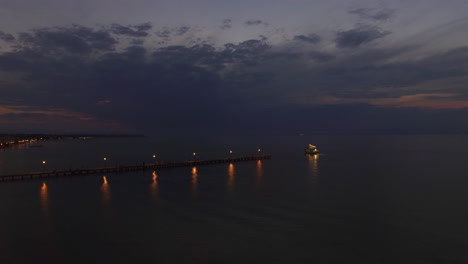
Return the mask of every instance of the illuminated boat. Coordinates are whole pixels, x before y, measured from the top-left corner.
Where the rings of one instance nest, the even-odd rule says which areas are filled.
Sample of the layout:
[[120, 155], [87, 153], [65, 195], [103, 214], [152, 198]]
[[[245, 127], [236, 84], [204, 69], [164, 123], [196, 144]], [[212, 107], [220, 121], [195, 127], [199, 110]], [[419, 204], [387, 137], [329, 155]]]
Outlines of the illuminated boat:
[[319, 154], [319, 149], [318, 151], [317, 147], [311, 144], [309, 144], [305, 149], [305, 153], [308, 154]]

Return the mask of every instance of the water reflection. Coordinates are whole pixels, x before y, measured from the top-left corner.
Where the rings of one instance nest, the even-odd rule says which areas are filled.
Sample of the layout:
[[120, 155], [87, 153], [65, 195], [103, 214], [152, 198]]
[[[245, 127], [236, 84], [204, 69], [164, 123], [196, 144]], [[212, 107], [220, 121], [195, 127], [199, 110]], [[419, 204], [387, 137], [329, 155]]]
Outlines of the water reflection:
[[159, 197], [158, 196], [158, 180], [157, 182], [158, 174], [157, 176], [156, 171], [153, 171], [152, 176], [152, 182], [150, 187], [152, 196], [155, 198]]
[[42, 210], [44, 215], [47, 216], [49, 215], [49, 196], [47, 184], [44, 182], [43, 182], [40, 189], [40, 201]]
[[309, 163], [310, 181], [311, 183], [316, 184], [318, 181], [319, 168], [318, 167], [318, 161], [319, 155], [317, 154], [307, 154], [307, 156]]
[[258, 188], [262, 183], [263, 173], [263, 165], [261, 160], [258, 160], [256, 164], [256, 184]]
[[198, 174], [197, 167], [193, 167], [191, 172], [192, 182], [192, 191], [194, 195], [197, 195], [198, 181]]
[[234, 190], [235, 184], [235, 171], [234, 164], [232, 163], [230, 163], [228, 167], [228, 175], [227, 188], [229, 192], [232, 192]]
[[111, 196], [110, 187], [108, 182], [106, 176], [103, 176], [103, 182], [101, 186], [102, 196], [102, 198], [103, 204], [108, 205], [110, 202]]

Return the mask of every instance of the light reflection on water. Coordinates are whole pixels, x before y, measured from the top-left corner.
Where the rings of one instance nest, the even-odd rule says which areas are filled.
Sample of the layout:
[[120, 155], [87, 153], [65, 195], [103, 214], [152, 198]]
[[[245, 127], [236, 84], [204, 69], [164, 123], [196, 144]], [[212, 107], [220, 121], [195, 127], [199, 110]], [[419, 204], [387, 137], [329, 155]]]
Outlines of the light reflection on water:
[[47, 184], [44, 182], [43, 182], [40, 189], [40, 200], [41, 206], [44, 216], [48, 217], [49, 215], [49, 196]]
[[228, 175], [227, 188], [228, 192], [232, 192], [234, 191], [235, 183], [235, 168], [233, 163], [230, 163], [228, 166]]
[[157, 176], [156, 171], [153, 171], [152, 174], [152, 182], [150, 186], [151, 195], [155, 198], [159, 197], [158, 196], [158, 180], [157, 182], [158, 174]]
[[306, 154], [308, 159], [309, 165], [310, 183], [314, 184], [318, 183], [318, 179], [319, 171], [318, 163], [319, 155], [317, 154], [312, 155], [308, 154]]
[[192, 187], [192, 192], [195, 197], [197, 195], [198, 181], [198, 172], [197, 167], [193, 167], [191, 171]]
[[107, 180], [106, 176], [102, 176], [103, 182], [101, 186], [102, 198], [103, 205], [109, 206], [111, 198], [111, 193], [109, 184]]
[[256, 164], [256, 183], [257, 187], [260, 187], [262, 185], [263, 177], [263, 165], [261, 160], [258, 160]]
[[[198, 168], [184, 168], [116, 174], [110, 178], [101, 175], [55, 179], [26, 181], [0, 184], [0, 234], [0, 248], [6, 246], [11, 256], [1, 263], [32, 263], [36, 260], [60, 252], [68, 258], [68, 253], [85, 252], [90, 256], [76, 254], [76, 263], [86, 263], [93, 259], [97, 262], [128, 263], [138, 255], [142, 263], [151, 263], [163, 258], [175, 263], [190, 263], [196, 260], [206, 263], [220, 263], [226, 262], [277, 263], [462, 263], [466, 257], [466, 235], [464, 231], [467, 219], [464, 208], [466, 197], [467, 144], [468, 136], [456, 142], [449, 137], [439, 137], [434, 140], [419, 138], [420, 143], [414, 143], [413, 138], [391, 138], [385, 137], [384, 147], [375, 148], [376, 142], [365, 143], [354, 139], [318, 138], [320, 149], [326, 150], [326, 156], [303, 156], [302, 143], [289, 140], [284, 143], [275, 140], [273, 159], [233, 164], [228, 163]], [[15, 167], [21, 168], [22, 160], [33, 160], [31, 167], [36, 170], [44, 158], [50, 164], [61, 164], [45, 156], [33, 153], [50, 149], [40, 148], [21, 151], [4, 151], [0, 158], [7, 165], [14, 160]], [[435, 144], [449, 154], [443, 156], [429, 151], [429, 144]], [[41, 247], [29, 247], [27, 254], [22, 254], [29, 241], [41, 241]], [[359, 144], [363, 155], [348, 154]], [[102, 153], [95, 156], [97, 166], [102, 163]], [[176, 148], [174, 157], [166, 160], [176, 160], [180, 152]], [[89, 156], [90, 151], [81, 153], [84, 159]], [[63, 153], [76, 153], [66, 147]], [[62, 164], [69, 164], [65, 156]], [[448, 246], [441, 248], [441, 241]], [[392, 245], [400, 245], [396, 250]]]

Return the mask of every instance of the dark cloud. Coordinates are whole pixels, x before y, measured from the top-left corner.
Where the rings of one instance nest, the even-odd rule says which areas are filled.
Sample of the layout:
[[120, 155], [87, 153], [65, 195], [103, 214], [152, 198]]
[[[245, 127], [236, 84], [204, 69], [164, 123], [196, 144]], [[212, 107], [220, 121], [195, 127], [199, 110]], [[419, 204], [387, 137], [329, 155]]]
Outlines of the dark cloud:
[[182, 26], [180, 27], [175, 29], [175, 34], [178, 36], [184, 35], [185, 33], [189, 32], [190, 28], [191, 27], [186, 26]]
[[258, 40], [252, 39], [253, 40], [248, 40], [240, 43], [236, 45], [231, 43], [225, 44], [224, 48], [221, 52], [222, 56], [226, 62], [233, 62], [251, 65], [254, 65], [260, 63], [261, 59], [264, 58], [265, 53], [272, 47], [262, 40]]
[[382, 30], [378, 28], [379, 27], [362, 25], [353, 29], [345, 31], [341, 31], [336, 34], [335, 40], [337, 47], [342, 48], [354, 48], [373, 41], [377, 39], [382, 38], [391, 33], [390, 32]]
[[170, 46], [161, 48], [155, 51], [152, 56], [157, 63], [169, 65], [171, 64], [198, 65], [205, 65], [209, 67], [218, 68], [222, 62], [216, 53], [214, 47], [207, 45], [196, 45], [191, 47], [181, 46]]
[[[259, 56], [269, 48], [261, 40], [250, 40], [241, 43], [228, 45], [230, 50], [218, 50], [210, 45], [196, 45], [191, 47], [179, 46], [168, 46], [151, 52], [140, 46], [131, 46], [119, 52], [109, 51], [98, 57], [64, 56], [71, 53], [70, 49], [58, 49], [56, 53], [42, 53], [40, 45], [48, 45], [48, 41], [34, 42], [37, 46], [34, 50], [26, 46], [20, 46], [17, 50], [0, 55], [0, 72], [7, 71], [20, 74], [23, 84], [20, 88], [1, 93], [0, 106], [8, 98], [23, 98], [22, 104], [38, 107], [52, 105], [88, 116], [95, 116], [100, 120], [109, 120], [116, 119], [128, 126], [137, 127], [144, 127], [145, 120], [154, 120], [165, 129], [173, 129], [187, 127], [204, 127], [223, 126], [217, 120], [221, 119], [221, 105], [228, 106], [227, 96], [236, 92], [228, 90], [218, 97], [218, 90], [221, 86], [221, 71], [225, 69], [225, 63], [244, 64], [256, 62]], [[259, 82], [256, 75], [251, 75], [251, 81]], [[53, 44], [67, 46], [60, 42]], [[74, 55], [87, 53], [77, 53], [72, 49]], [[153, 105], [148, 112], [148, 105]]]
[[318, 62], [327, 62], [332, 60], [336, 57], [335, 56], [327, 53], [315, 51], [308, 52], [308, 57]]
[[6, 33], [2, 31], [0, 31], [0, 40], [2, 40], [6, 42], [11, 42], [15, 40], [15, 38], [12, 34]]
[[91, 28], [75, 25], [73, 27], [65, 28], [60, 27], [36, 29], [29, 33], [19, 33], [19, 43], [25, 48], [27, 48], [45, 53], [60, 53], [64, 51], [68, 53], [77, 54], [87, 54], [93, 51], [109, 51], [114, 49], [114, 45], [118, 43], [107, 31], [101, 30], [95, 30]]
[[[30, 63], [31, 59], [33, 61], [40, 60], [41, 56], [35, 53], [26, 51], [20, 51], [16, 52], [3, 53], [0, 57], [0, 70], [5, 72], [20, 71], [26, 71], [31, 69]], [[28, 61], [28, 55], [30, 59]]]
[[395, 10], [391, 9], [382, 9], [380, 10], [368, 8], [358, 8], [360, 9], [355, 9], [348, 11], [348, 13], [359, 16], [362, 20], [363, 19], [378, 21], [385, 21], [393, 17], [395, 13]]
[[98, 105], [103, 105], [110, 104], [112, 101], [108, 99], [105, 99], [101, 100], [95, 103]]
[[[320, 88], [314, 91], [323, 96], [332, 96], [338, 98], [395, 98], [408, 95], [427, 93], [425, 83], [435, 81], [442, 82], [457, 78], [467, 78], [468, 74], [462, 69], [468, 65], [468, 48], [453, 49], [452, 51], [427, 57], [416, 61], [399, 61], [387, 64], [387, 61], [399, 55], [404, 53], [408, 50], [396, 50], [392, 52], [380, 50], [371, 50], [342, 58], [337, 57], [321, 67], [316, 69], [314, 73], [304, 72], [304, 76], [298, 77], [307, 85]], [[468, 92], [461, 87], [443, 87], [439, 84], [430, 88], [431, 93], [453, 93], [468, 98]], [[299, 68], [301, 64], [291, 67]]]
[[152, 26], [150, 22], [148, 22], [140, 24], [131, 26], [136, 29], [138, 31], [143, 32], [148, 31], [153, 28], [152, 27]]
[[[181, 37], [185, 35], [192, 30], [189, 26], [181, 26], [179, 27], [172, 28], [164, 27], [159, 30], [159, 31], [155, 32], [156, 36], [160, 39], [159, 44], [166, 44], [170, 42], [173, 38]], [[200, 41], [196, 41], [196, 39], [187, 40], [193, 44], [198, 43], [202, 42]]]
[[224, 29], [228, 29], [232, 27], [232, 19], [225, 19], [222, 21], [222, 25], [219, 27], [224, 30]]
[[193, 45], [191, 46], [196, 45], [203, 45], [208, 43], [209, 42], [205, 39], [198, 37], [191, 37], [187, 39], [187, 45]]
[[[130, 38], [130, 47], [120, 43], [119, 49], [111, 50], [117, 41], [112, 38], [112, 26], [100, 30], [77, 26], [67, 28], [45, 28], [22, 34], [15, 50], [0, 54], [0, 104], [27, 105], [36, 109], [53, 106], [57, 109], [65, 109], [78, 119], [90, 117], [100, 120], [113, 120], [126, 126], [141, 130], [151, 128], [158, 132], [189, 131], [245, 131], [254, 127], [267, 130], [284, 131], [292, 129], [302, 130], [310, 123], [332, 132], [336, 129], [347, 129], [348, 120], [356, 120], [358, 115], [362, 116], [363, 129], [374, 129], [379, 119], [365, 111], [374, 111], [388, 117], [404, 116], [405, 110], [400, 114], [356, 102], [380, 102], [384, 99], [394, 100], [408, 96], [422, 94], [421, 98], [436, 101], [446, 93], [468, 98], [463, 80], [467, 79], [468, 46], [414, 60], [397, 60], [403, 55], [418, 47], [382, 49], [339, 50], [334, 52], [322, 50], [313, 45], [291, 49], [289, 44], [274, 46], [266, 42], [266, 38], [252, 39], [237, 43], [229, 43], [221, 47], [202, 43], [188, 46], [172, 44], [162, 48], [149, 48], [141, 46], [143, 38]], [[382, 31], [372, 27], [359, 27], [353, 30], [337, 33], [337, 47], [357, 47], [382, 36]], [[162, 37], [172, 38], [182, 31], [184, 36], [192, 29], [188, 27], [164, 28], [160, 32]], [[444, 81], [461, 78], [462, 85], [457, 88], [444, 86]], [[437, 81], [439, 85], [432, 87], [431, 93], [425, 95], [425, 82]], [[323, 106], [322, 98], [334, 98], [340, 104]], [[21, 114], [38, 113], [37, 109]], [[387, 126], [402, 124], [395, 121]], [[414, 114], [414, 120], [423, 115]], [[88, 56], [97, 52], [97, 56]]]
[[134, 37], [144, 37], [148, 36], [148, 33], [146, 31], [138, 30], [131, 26], [123, 26], [119, 24], [114, 24], [116, 23], [112, 24], [110, 30], [113, 34], [120, 35], [124, 35]]
[[302, 59], [304, 55], [301, 51], [282, 51], [284, 50], [281, 51], [269, 52], [267, 57], [266, 58], [271, 61], [272, 60], [291, 61], [297, 61]]
[[172, 31], [166, 28], [164, 28], [161, 30], [156, 32], [156, 34], [158, 37], [165, 38], [170, 38], [170, 37], [172, 33]]
[[294, 36], [294, 40], [302, 41], [307, 42], [313, 44], [319, 43], [321, 41], [321, 37], [319, 35], [315, 34], [310, 34], [306, 36], [304, 35], [298, 35]]
[[132, 39], [131, 42], [132, 45], [143, 45], [144, 43], [144, 39], [139, 38], [137, 39]]
[[250, 26], [264, 25], [266, 26], [269, 24], [261, 20], [249, 20], [245, 22], [245, 25]]

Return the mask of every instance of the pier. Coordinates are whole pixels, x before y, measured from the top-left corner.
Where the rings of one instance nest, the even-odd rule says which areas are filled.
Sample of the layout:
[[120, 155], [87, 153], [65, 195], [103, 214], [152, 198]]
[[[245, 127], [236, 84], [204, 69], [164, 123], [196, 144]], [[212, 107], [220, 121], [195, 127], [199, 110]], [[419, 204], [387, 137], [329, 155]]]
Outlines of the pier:
[[74, 169], [58, 171], [50, 171], [26, 173], [20, 174], [4, 175], [0, 175], [0, 181], [13, 181], [37, 179], [48, 178], [52, 178], [72, 176], [76, 176], [96, 174], [103, 174], [129, 172], [133, 171], [156, 170], [167, 168], [187, 167], [225, 163], [230, 163], [246, 161], [253, 161], [271, 159], [271, 155], [255, 155], [251, 156], [206, 160], [198, 160], [175, 162], [166, 162], [162, 161], [147, 164], [143, 163], [140, 165], [120, 166], [106, 167], [94, 168]]

